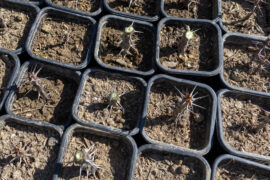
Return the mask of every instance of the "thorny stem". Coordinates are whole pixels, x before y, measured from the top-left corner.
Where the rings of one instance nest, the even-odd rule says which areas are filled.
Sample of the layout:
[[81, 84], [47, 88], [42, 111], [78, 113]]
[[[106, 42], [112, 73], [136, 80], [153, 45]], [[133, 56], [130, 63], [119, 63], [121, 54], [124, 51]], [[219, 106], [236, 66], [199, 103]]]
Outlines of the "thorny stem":
[[[136, 5], [137, 5], [136, 2], [136, 0], [129, 0], [129, 9], [133, 3]], [[140, 2], [141, 2], [141, 0], [137, 0]]]
[[109, 103], [107, 107], [109, 110], [109, 114], [107, 119], [109, 119], [111, 115], [111, 113], [113, 106], [118, 106], [121, 110], [124, 114], [125, 113], [125, 109], [124, 108], [121, 104], [120, 101], [120, 97], [125, 94], [127, 93], [123, 93], [119, 95], [114, 91], [109, 95], [108, 99], [108, 103]]
[[187, 31], [182, 35], [180, 40], [178, 44], [178, 53], [179, 53], [181, 57], [185, 57], [186, 56], [185, 54], [190, 42], [193, 38], [194, 36], [194, 32], [189, 29], [191, 28], [187, 25], [186, 27]]

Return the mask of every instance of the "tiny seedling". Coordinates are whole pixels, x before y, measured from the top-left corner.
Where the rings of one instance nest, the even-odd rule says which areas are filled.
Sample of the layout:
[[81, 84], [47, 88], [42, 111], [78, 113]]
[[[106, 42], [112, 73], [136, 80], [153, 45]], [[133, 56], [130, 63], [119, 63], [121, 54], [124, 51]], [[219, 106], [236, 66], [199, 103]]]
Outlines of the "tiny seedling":
[[194, 106], [195, 106], [202, 109], [207, 109], [197, 104], [195, 104], [195, 101], [197, 101], [206, 97], [208, 97], [208, 95], [203, 96], [199, 97], [194, 97], [198, 94], [198, 90], [196, 93], [195, 90], [197, 86], [195, 86], [191, 92], [187, 92], [184, 94], [177, 88], [174, 85], [174, 87], [177, 91], [181, 97], [182, 100], [181, 101], [176, 103], [176, 106], [173, 112], [172, 118], [170, 120], [176, 121], [175, 122], [175, 127], [177, 127], [177, 124], [180, 119], [183, 116], [181, 115], [187, 116], [187, 112], [191, 112], [191, 113], [195, 114], [193, 111]]
[[190, 7], [190, 5], [194, 3], [194, 4], [199, 3], [195, 0], [185, 0], [184, 3], [184, 4], [188, 11], [189, 11]]
[[88, 180], [89, 174], [90, 172], [90, 176], [92, 174], [95, 178], [96, 179], [97, 179], [96, 174], [97, 170], [100, 169], [104, 170], [103, 166], [95, 164], [95, 154], [97, 150], [92, 150], [94, 149], [94, 145], [93, 145], [88, 148], [86, 148], [81, 151], [82, 150], [77, 150], [75, 153], [74, 158], [76, 162], [80, 164], [80, 166], [79, 179], [81, 180], [81, 175], [83, 170], [87, 171], [86, 172], [87, 180]]
[[120, 101], [121, 96], [122, 96], [127, 93], [123, 93], [119, 95], [120, 94], [118, 94], [114, 91], [108, 96], [107, 100], [108, 104], [107, 109], [109, 109], [109, 115], [107, 119], [110, 118], [111, 114], [111, 113], [113, 106], [118, 106], [124, 114], [125, 112], [125, 110], [121, 104]]
[[137, 1], [140, 2], [141, 2], [141, 0], [129, 0], [129, 7], [130, 9], [131, 5], [135, 4], [133, 5], [139, 6], [137, 5]]

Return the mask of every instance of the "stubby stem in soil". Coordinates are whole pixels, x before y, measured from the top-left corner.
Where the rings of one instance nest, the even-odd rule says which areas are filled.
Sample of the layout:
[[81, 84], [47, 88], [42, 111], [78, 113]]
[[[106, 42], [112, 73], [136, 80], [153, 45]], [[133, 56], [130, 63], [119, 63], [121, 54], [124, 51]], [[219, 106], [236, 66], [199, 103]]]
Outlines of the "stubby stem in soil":
[[129, 0], [129, 8], [130, 8], [132, 4], [137, 5], [136, 1], [142, 2], [140, 1], [142, 0]]
[[114, 90], [109, 96], [107, 99], [108, 103], [107, 109], [108, 107], [109, 111], [109, 115], [107, 119], [110, 118], [111, 114], [111, 113], [113, 106], [118, 106], [124, 114], [125, 112], [125, 110], [123, 106], [121, 105], [120, 100], [121, 96], [127, 93], [117, 94]]
[[178, 50], [179, 56], [182, 60], [182, 58], [186, 58], [186, 51], [188, 47], [190, 42], [194, 37], [194, 32], [190, 30], [190, 27], [188, 26], [186, 26], [187, 31], [184, 33], [183, 34], [181, 37], [179, 42], [178, 43]]
[[5, 22], [5, 21], [1, 15], [0, 18], [0, 29], [4, 30], [7, 26]]

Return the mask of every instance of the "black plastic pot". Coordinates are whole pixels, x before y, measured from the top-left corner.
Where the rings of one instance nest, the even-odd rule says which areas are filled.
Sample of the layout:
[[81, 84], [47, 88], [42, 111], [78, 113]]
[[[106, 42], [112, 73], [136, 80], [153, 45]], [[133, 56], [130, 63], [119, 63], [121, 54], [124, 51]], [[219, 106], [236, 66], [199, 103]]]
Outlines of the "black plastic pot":
[[[228, 33], [224, 35], [223, 40], [222, 49], [224, 49], [225, 44], [228, 43], [235, 45], [241, 46], [242, 45], [254, 45], [254, 42], [257, 41], [262, 41], [260, 42], [266, 41], [267, 38], [265, 37], [259, 37], [248, 35], [236, 33]], [[230, 89], [242, 91], [249, 92], [253, 93], [266, 94], [270, 95], [270, 93], [265, 92], [261, 92], [253, 90], [246, 88], [237, 87], [229, 84], [225, 79], [224, 76], [224, 60], [223, 62], [223, 67], [220, 74], [220, 78], [222, 83], [227, 87]]]
[[[210, 150], [212, 145], [212, 141], [215, 125], [216, 112], [217, 102], [216, 95], [213, 89], [207, 85], [200, 83], [192, 81], [173, 77], [166, 75], [161, 74], [159, 75], [153, 76], [149, 81], [148, 83], [144, 107], [142, 119], [140, 127], [140, 130], [143, 137], [148, 143], [159, 145], [162, 145], [166, 147], [177, 149], [179, 149], [186, 152], [193, 152], [198, 154], [203, 155], [207, 154]], [[170, 144], [154, 140], [151, 139], [146, 133], [144, 129], [145, 128], [146, 118], [148, 107], [148, 103], [150, 96], [151, 89], [152, 85], [158, 80], [163, 80], [167, 82], [172, 82], [178, 84], [182, 84], [183, 86], [188, 85], [196, 86], [203, 89], [207, 92], [208, 92], [211, 99], [211, 103], [213, 103], [209, 105], [209, 108], [211, 108], [211, 114], [208, 114], [207, 119], [204, 119], [204, 121], [207, 120], [207, 127], [205, 143], [204, 147], [200, 149], [190, 149]], [[177, 130], [175, 133], [177, 134]]]
[[[81, 94], [82, 96], [83, 89], [87, 80], [88, 75], [92, 74], [90, 73], [101, 72], [111, 74], [111, 76], [115, 75], [118, 76], [128, 78], [128, 79], [136, 81], [141, 84], [141, 86], [145, 88], [146, 90], [147, 84], [142, 78], [131, 76], [126, 75], [118, 73], [113, 73], [109, 71], [105, 71], [100, 69], [93, 68], [91, 69], [87, 69], [84, 73], [82, 77], [80, 85], [78, 90], [76, 96], [73, 106], [72, 111], [73, 118], [80, 124], [86, 126], [91, 127], [95, 129], [99, 129], [105, 131], [123, 135], [134, 135], [138, 133], [139, 131], [139, 125], [141, 120], [142, 119], [138, 118], [136, 125], [133, 129], [129, 130], [125, 130], [108, 126], [103, 125], [94, 123], [92, 122], [86, 122], [82, 120], [78, 117], [78, 112], [77, 114], [79, 103], [80, 105]], [[141, 113], [143, 109], [143, 105], [140, 112], [138, 112], [139, 116], [137, 117], [141, 117]]]
[[74, 8], [69, 8], [65, 6], [58, 5], [54, 3], [50, 0], [45, 0], [45, 3], [52, 7], [62, 10], [69, 11], [69, 12], [79, 14], [85, 16], [91, 16], [91, 17], [99, 15], [102, 11], [103, 5], [102, 6], [103, 1], [101, 0], [100, 0], [99, 7], [96, 11], [92, 12], [87, 12], [79, 10], [73, 9]]
[[190, 152], [183, 151], [158, 145], [147, 144], [140, 147], [139, 147], [136, 159], [134, 162], [133, 160], [132, 169], [132, 176], [131, 180], [134, 177], [136, 168], [136, 162], [140, 155], [143, 153], [148, 151], [153, 152], [153, 151], [161, 154], [165, 156], [168, 154], [172, 154], [176, 156], [182, 156], [187, 157], [194, 158], [200, 161], [203, 169], [204, 169], [203, 176], [201, 179], [208, 180], [210, 180], [211, 173], [211, 169], [206, 159], [205, 159], [201, 156], [197, 154]]
[[108, 12], [112, 14], [121, 16], [130, 18], [137, 19], [139, 20], [152, 22], [157, 21], [159, 20], [160, 4], [160, 0], [156, 0], [156, 7], [152, 7], [155, 8], [156, 8], [157, 13], [156, 15], [152, 17], [148, 16], [138, 15], [133, 14], [119, 11], [118, 10], [114, 10], [113, 8], [109, 6], [108, 1], [109, 0], [104, 0], [104, 6]]
[[[27, 40], [26, 45], [26, 50], [31, 57], [37, 60], [44, 62], [53, 64], [59, 66], [76, 70], [82, 69], [86, 67], [90, 62], [94, 45], [94, 39], [96, 32], [96, 22], [93, 18], [80, 15], [72, 13], [65, 11], [59, 10], [52, 8], [48, 7], [41, 10], [37, 17], [36, 22], [35, 20], [34, 24], [31, 29], [30, 35]], [[89, 46], [85, 60], [80, 64], [79, 65], [75, 65], [67, 64], [50, 59], [45, 58], [36, 55], [32, 52], [31, 47], [33, 44], [34, 39], [35, 41], [35, 37], [40, 29], [42, 22], [43, 19], [49, 15], [55, 15], [55, 14], [64, 19], [76, 19], [76, 20], [80, 19], [86, 23], [92, 24], [92, 28], [91, 39], [89, 45]]]
[[[123, 167], [123, 171], [127, 171], [127, 179], [130, 180], [131, 178], [132, 170], [131, 168], [132, 164], [136, 159], [137, 150], [137, 146], [135, 142], [132, 137], [128, 136], [122, 136], [111, 133], [106, 132], [87, 127], [82, 126], [78, 124], [74, 124], [68, 128], [65, 132], [62, 140], [60, 150], [57, 161], [57, 172], [59, 172], [59, 171], [62, 166], [63, 159], [70, 141], [74, 133], [78, 132], [82, 132], [97, 136], [103, 137], [109, 139], [117, 140], [125, 142], [131, 152], [131, 157], [127, 157], [125, 158], [130, 159], [130, 162], [129, 167]], [[54, 175], [53, 180], [55, 180], [59, 179], [59, 173]], [[79, 171], [78, 174], [79, 176]]]
[[218, 167], [222, 161], [231, 161], [231, 163], [239, 163], [244, 165], [242, 166], [253, 168], [255, 172], [256, 170], [256, 169], [260, 171], [259, 173], [264, 172], [266, 176], [270, 177], [270, 167], [262, 164], [245, 159], [237, 157], [238, 156], [234, 156], [227, 154], [226, 154], [218, 157], [215, 161], [212, 168], [212, 174], [211, 178], [212, 180], [216, 180], [217, 170]]
[[[218, 16], [218, 4], [216, 0], [212, 0], [212, 18], [208, 20], [213, 20], [217, 18]], [[172, 16], [168, 15], [165, 10], [165, 0], [161, 0], [161, 12], [164, 17], [174, 17]], [[183, 18], [185, 17], [181, 17], [179, 18]]]
[[219, 141], [224, 150], [231, 154], [242, 157], [256, 160], [266, 162], [270, 162], [270, 157], [268, 156], [260, 155], [252, 153], [244, 152], [236, 150], [229, 145], [225, 140], [224, 135], [222, 123], [222, 114], [221, 99], [224, 95], [228, 94], [232, 95], [237, 98], [243, 97], [244, 98], [248, 100], [251, 100], [258, 103], [266, 104], [269, 102], [270, 98], [270, 97], [266, 95], [262, 95], [257, 93], [246, 92], [240, 91], [235, 91], [224, 89], [223, 89], [218, 92], [218, 102], [217, 107], [218, 105], [217, 116], [217, 126], [216, 124], [218, 139]]
[[[15, 115], [12, 111], [12, 106], [16, 98], [17, 97], [16, 92], [18, 88], [21, 84], [25, 75], [29, 69], [29, 68], [34, 66], [41, 67], [44, 69], [49, 69], [50, 71], [54, 71], [54, 74], [62, 76], [72, 80], [73, 81], [79, 84], [80, 79], [81, 77], [80, 72], [73, 71], [69, 69], [63, 68], [62, 68], [48, 64], [32, 60], [28, 61], [26, 61], [21, 67], [18, 74], [16, 79], [13, 84], [14, 88], [11, 91], [9, 95], [5, 104], [5, 108], [7, 113], [28, 122], [34, 122], [42, 124], [50, 125], [54, 124], [47, 122], [38, 121], [31, 119]], [[72, 121], [72, 114], [70, 111], [70, 115], [63, 125], [54, 125], [58, 127], [63, 129], [69, 125]], [[50, 74], [47, 75], [50, 76]]]
[[[124, 23], [128, 23], [128, 27], [133, 21], [135, 23], [134, 26], [138, 26], [138, 31], [142, 30], [147, 28], [149, 31], [149, 29], [153, 31], [153, 35], [155, 32], [154, 25], [150, 23], [132, 19], [127, 18], [123, 17], [119, 17], [114, 15], [109, 15], [102, 17], [99, 22], [98, 30], [97, 32], [95, 49], [94, 54], [95, 59], [100, 66], [106, 69], [107, 69], [129, 73], [143, 76], [147, 76], [152, 75], [155, 71], [154, 61], [155, 57], [155, 49], [153, 46], [152, 55], [153, 53], [152, 59], [149, 59], [150, 62], [151, 60], [152, 68], [146, 71], [134, 70], [126, 68], [119, 67], [107, 65], [100, 60], [99, 55], [99, 49], [101, 38], [102, 29], [103, 27], [108, 21], [113, 20], [118, 20], [122, 22], [124, 25]], [[155, 37], [153, 37], [153, 41], [155, 41]]]
[[[1, 8], [2, 7], [10, 7], [15, 9], [16, 8], [23, 10], [29, 9], [28, 10], [35, 13], [35, 15], [36, 17], [39, 12], [41, 10], [36, 6], [33, 4], [29, 2], [27, 2], [16, 0], [2, 0], [4, 1], [0, 1]], [[25, 50], [25, 45], [22, 45], [24, 46], [18, 48], [15, 50], [8, 50], [11, 51], [13, 53], [18, 55], [24, 52]], [[32, 33], [31, 32], [30, 28], [28, 34]], [[30, 21], [27, 23], [31, 23]], [[35, 17], [33, 18], [34, 20], [35, 18]]]
[[[61, 136], [62, 138], [63, 131], [62, 129], [54, 125], [50, 124], [46, 124], [38, 122], [26, 121], [14, 116], [10, 115], [4, 115], [0, 117], [0, 131], [6, 124], [7, 123], [13, 123], [17, 124], [21, 126], [23, 125], [29, 127], [34, 127], [40, 129], [47, 130], [51, 130], [55, 132], [59, 137], [59, 142], [58, 142], [60, 145]], [[58, 173], [57, 172], [56, 170], [57, 168], [55, 166], [54, 174]], [[30, 132], [32, 133], [28, 135], [32, 136], [30, 135], [36, 132], [33, 131]], [[60, 149], [59, 147], [59, 151], [60, 153]], [[36, 171], [39, 172], [39, 170]], [[48, 143], [50, 142], [45, 142]], [[47, 178], [49, 178], [48, 176]]]
[[[42, 5], [43, 5], [44, 1], [45, 0], [40, 0], [36, 1], [30, 1], [28, 2], [37, 6]], [[19, 1], [21, 0], [16, 0]], [[27, 2], [29, 1], [24, 1]]]
[[[220, 29], [217, 24], [213, 21], [207, 20], [194, 19], [186, 18], [172, 18], [168, 17], [170, 18], [165, 18], [160, 21], [158, 25], [157, 34], [156, 55], [156, 63], [157, 65], [163, 72], [171, 74], [187, 75], [198, 76], [208, 77], [217, 75], [220, 71], [222, 66], [223, 51], [222, 46], [222, 34]], [[161, 39], [160, 35], [162, 28], [163, 24], [175, 25], [181, 27], [185, 26], [183, 25], [188, 25], [196, 27], [198, 30], [203, 29], [211, 29], [213, 33], [212, 38], [214, 39], [215, 43], [213, 46], [214, 51], [212, 51], [213, 55], [213, 60], [215, 65], [213, 69], [209, 71], [203, 71], [185, 70], [168, 68], [162, 65], [160, 61], [160, 49]]]
[[5, 81], [8, 81], [6, 88], [5, 86], [3, 92], [1, 96], [0, 106], [0, 110], [1, 110], [9, 93], [12, 88], [12, 84], [16, 77], [19, 71], [20, 63], [19, 59], [16, 55], [9, 51], [2, 49], [0, 49], [0, 56], [1, 54], [8, 55], [9, 59], [8, 60], [12, 62], [14, 66], [13, 67], [12, 73], [9, 78]]

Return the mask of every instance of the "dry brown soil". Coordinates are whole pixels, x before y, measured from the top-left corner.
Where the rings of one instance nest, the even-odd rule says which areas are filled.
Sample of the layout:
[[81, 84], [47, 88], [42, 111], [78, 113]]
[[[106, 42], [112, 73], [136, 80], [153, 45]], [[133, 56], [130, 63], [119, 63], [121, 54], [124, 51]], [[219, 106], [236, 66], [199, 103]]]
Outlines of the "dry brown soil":
[[259, 98], [259, 97], [243, 95], [229, 93], [224, 95], [221, 100], [222, 116], [222, 121], [223, 133], [226, 143], [234, 149], [243, 152], [247, 152], [266, 156], [270, 156], [270, 121], [263, 118], [264, 116], [269, 118], [269, 114], [264, 112], [263, 109], [269, 110], [269, 99]]
[[[266, 18], [269, 17], [270, 8], [268, 4], [263, 3], [261, 6], [261, 11], [257, 10], [256, 15], [252, 15], [248, 20], [242, 21], [238, 23], [234, 23], [236, 22], [243, 19], [245, 16], [252, 12], [253, 7], [254, 5], [247, 0], [222, 0], [222, 20], [223, 24], [228, 30], [228, 31], [241, 33], [258, 35], [267, 36], [270, 31], [270, 24], [269, 19]], [[269, 0], [265, 0], [268, 2], [269, 4]]]
[[0, 2], [0, 15], [6, 24], [7, 28], [0, 28], [0, 47], [6, 49], [11, 50], [15, 50], [21, 48], [24, 44], [36, 15], [32, 8], [20, 7], [11, 7], [11, 5], [5, 4], [4, 4]]
[[[71, 113], [72, 104], [75, 97], [76, 92], [77, 88], [77, 83], [73, 80], [57, 74], [51, 70], [47, 68], [43, 68], [38, 75], [41, 80], [41, 84], [44, 85], [44, 89], [47, 94], [49, 93], [47, 103], [42, 96], [38, 99], [38, 92], [35, 88], [32, 92], [31, 90], [26, 96], [26, 93], [31, 89], [32, 85], [28, 83], [25, 84], [30, 73], [25, 73], [22, 83], [20, 83], [18, 91], [15, 96], [17, 96], [12, 105], [11, 111], [15, 114], [23, 117], [35, 120], [48, 122], [59, 125], [63, 125], [68, 119]], [[31, 72], [31, 66], [29, 72]], [[39, 67], [35, 68], [38, 69]]]
[[[193, 110], [194, 114], [187, 112], [185, 116], [181, 116], [176, 127], [174, 120], [170, 120], [174, 111], [176, 102], [181, 102], [181, 97], [177, 91], [174, 86], [178, 88], [182, 93], [189, 92], [195, 87], [184, 84], [176, 84], [167, 80], [160, 80], [155, 82], [151, 88], [149, 99], [145, 125], [144, 130], [147, 136], [153, 140], [178, 146], [195, 150], [199, 150], [205, 147], [206, 142], [207, 138], [207, 130], [209, 119], [210, 121], [211, 108], [209, 107], [211, 103], [210, 96], [202, 99], [195, 102], [196, 104], [206, 108], [206, 110], [195, 107]], [[195, 92], [199, 91], [196, 97], [208, 95], [208, 92], [200, 88], [196, 88]]]
[[61, 6], [65, 6], [69, 8], [86, 12], [90, 12], [90, 13], [94, 12], [98, 10], [100, 4], [100, 0], [78, 0], [77, 3], [77, 8], [76, 5], [76, 0], [49, 0], [53, 3]]
[[[144, 97], [144, 89], [141, 83], [137, 80], [125, 77], [102, 72], [92, 72], [87, 78], [82, 91], [79, 105], [77, 113], [80, 119], [86, 122], [91, 122], [108, 126], [118, 128], [125, 129], [129, 130], [135, 128], [139, 119], [140, 121]], [[108, 98], [113, 91], [119, 95], [124, 94], [120, 97], [119, 102], [123, 107], [125, 112], [122, 111], [120, 107], [116, 105], [112, 105], [111, 115], [110, 110]]]
[[[189, 3], [186, 3], [184, 2], [188, 2], [185, 0], [164, 0], [164, 9], [166, 13], [170, 16], [186, 18], [207, 19], [212, 19], [212, 0], [194, 0], [190, 1], [188, 0]], [[189, 4], [189, 7], [188, 9], [188, 4]]]
[[[71, 138], [66, 152], [63, 159], [62, 168], [60, 169], [59, 178], [62, 179], [68, 179], [72, 180], [79, 179], [79, 174], [80, 164], [74, 163], [74, 155], [77, 150], [82, 150], [86, 147], [88, 148], [94, 144], [94, 150], [97, 150], [95, 154], [95, 164], [103, 166], [103, 169], [99, 169], [96, 173], [97, 179], [104, 180], [123, 179], [127, 178], [128, 169], [130, 161], [131, 153], [128, 146], [122, 141], [116, 140], [94, 135], [87, 133], [75, 133]], [[82, 176], [83, 180], [87, 179], [86, 172], [83, 171]], [[95, 180], [94, 175], [89, 175], [89, 180]]]
[[[251, 65], [258, 66], [258, 64], [255, 60], [256, 58], [255, 57], [258, 52], [259, 51], [253, 49], [256, 49], [254, 45], [244, 45], [232, 44], [226, 43], [224, 47], [224, 78], [230, 85], [242, 88], [246, 88], [258, 91], [269, 92], [270, 92], [270, 77], [269, 79], [270, 74], [269, 71], [260, 71], [257, 69], [253, 69], [252, 70]], [[269, 50], [268, 53], [270, 55]]]
[[15, 65], [13, 62], [14, 61], [10, 61], [11, 57], [8, 55], [4, 54], [0, 54], [0, 89], [0, 103], [2, 99], [6, 89], [10, 79]]
[[124, 32], [125, 27], [130, 26], [132, 22], [128, 22], [120, 20], [109, 19], [107, 23], [103, 26], [101, 34], [99, 49], [99, 58], [103, 63], [107, 65], [120, 67], [134, 70], [147, 71], [151, 69], [154, 55], [154, 33], [152, 29], [148, 27], [134, 23], [134, 27], [136, 31], [140, 31], [143, 33], [134, 33], [131, 39], [138, 39], [135, 43], [135, 50], [131, 48], [130, 51], [131, 55], [126, 55], [126, 57], [121, 53], [120, 52], [122, 48], [119, 46], [119, 42], [123, 39], [121, 37]]
[[179, 155], [167, 153], [163, 153], [155, 151], [145, 151], [137, 158], [136, 169], [134, 179], [137, 180], [151, 180], [164, 179], [165, 176], [167, 180], [184, 179], [203, 179], [205, 169], [200, 161], [194, 158], [186, 157]]
[[38, 56], [60, 62], [65, 64], [78, 65], [82, 63], [85, 59], [89, 48], [92, 30], [92, 26], [89, 22], [83, 21], [79, 19], [76, 20], [68, 18], [65, 18], [58, 14], [52, 14], [42, 19], [40, 31], [38, 31], [34, 40], [31, 48], [34, 54]]
[[[0, 168], [0, 179], [6, 180], [9, 179], [19, 180], [23, 179], [32, 180], [36, 179], [43, 180], [50, 179], [52, 176], [54, 171], [58, 153], [60, 141], [60, 135], [55, 131], [47, 129], [42, 129], [25, 125], [14, 123], [8, 122], [6, 125], [1, 127], [0, 132]], [[29, 144], [30, 149], [29, 154], [31, 154], [33, 158], [26, 158], [28, 165], [28, 167], [23, 160], [20, 167], [19, 159], [14, 161], [11, 164], [10, 161], [16, 156], [12, 154], [14, 151], [14, 147], [21, 143], [25, 145]]]
[[180, 58], [180, 54], [178, 51], [178, 47], [179, 41], [184, 33], [188, 30], [182, 24], [181, 26], [177, 25], [163, 25], [161, 31], [160, 36], [160, 61], [163, 66], [167, 68], [173, 69], [177, 69], [199, 71], [210, 71], [215, 69], [215, 62], [214, 51], [218, 50], [214, 48], [214, 41], [212, 31], [207, 28], [201, 26], [197, 27], [190, 26], [191, 31], [196, 31], [194, 34], [194, 38], [190, 41], [189, 45], [186, 51], [187, 59]]
[[216, 179], [218, 180], [222, 180], [226, 179], [227, 180], [231, 179], [244, 180], [249, 180], [247, 179], [254, 180], [268, 180], [270, 176], [270, 172], [259, 168], [257, 167], [246, 164], [230, 159], [231, 160], [225, 160], [221, 161], [217, 169]]
[[155, 0], [133, 0], [133, 2], [129, 8], [129, 4], [130, 0], [107, 0], [109, 7], [110, 7], [115, 10], [128, 13], [134, 14], [136, 15], [149, 16], [154, 17], [152, 16], [158, 15], [158, 4], [159, 2]]

